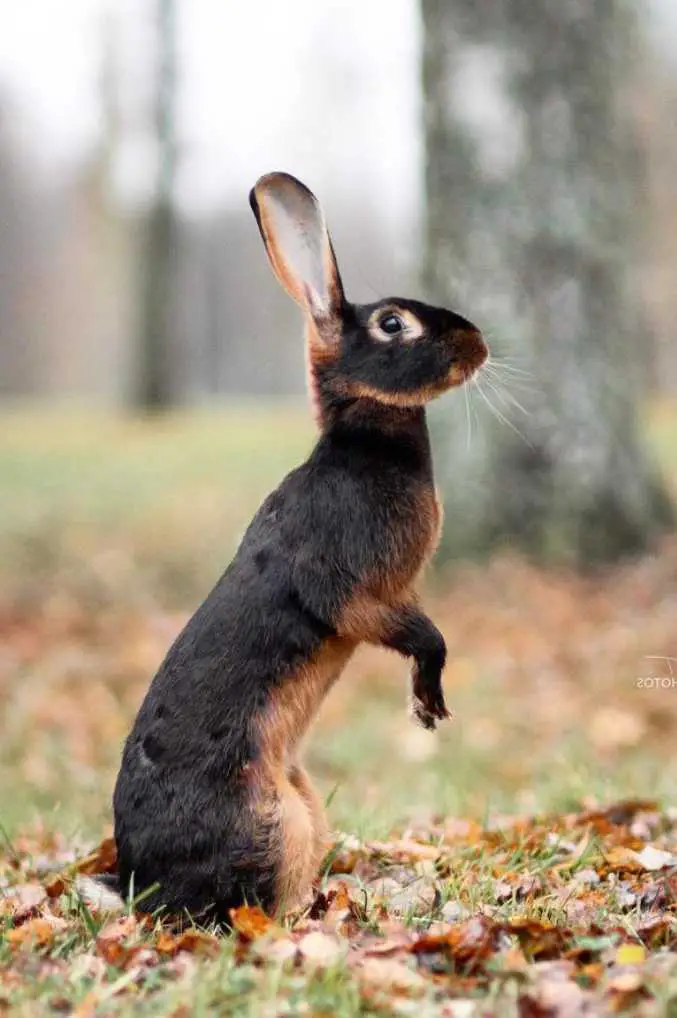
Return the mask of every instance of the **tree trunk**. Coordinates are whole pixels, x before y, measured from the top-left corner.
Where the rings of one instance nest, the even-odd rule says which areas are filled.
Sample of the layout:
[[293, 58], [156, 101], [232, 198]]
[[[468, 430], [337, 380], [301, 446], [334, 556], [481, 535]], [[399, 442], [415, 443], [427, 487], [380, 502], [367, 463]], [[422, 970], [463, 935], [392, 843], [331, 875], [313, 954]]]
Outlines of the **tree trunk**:
[[[495, 375], [478, 379], [486, 396], [509, 422], [473, 419], [484, 404], [474, 390], [470, 414], [459, 392], [433, 415], [439, 479], [447, 509], [444, 551], [448, 557], [481, 554], [503, 544], [517, 545], [541, 560], [591, 565], [643, 549], [671, 520], [671, 507], [641, 445], [638, 418], [646, 378], [642, 349], [642, 311], [632, 275], [636, 232], [643, 226], [641, 172], [627, 101], [639, 37], [628, 6], [621, 0], [574, 4], [557, 0], [423, 0], [427, 212], [424, 281], [431, 296], [454, 307], [484, 329], [498, 369], [507, 352], [531, 373], [525, 398], [512, 366], [506, 366], [502, 394], [497, 394]], [[522, 403], [529, 416], [516, 409], [511, 397]]]
[[138, 369], [137, 404], [143, 410], [159, 411], [169, 408], [177, 399], [174, 371], [177, 352], [173, 335], [172, 293], [175, 281], [177, 226], [173, 203], [173, 187], [175, 171], [174, 101], [175, 97], [175, 0], [154, 0], [156, 4], [156, 73], [154, 126], [157, 150], [158, 166], [153, 198], [143, 226], [140, 283], [140, 353]]

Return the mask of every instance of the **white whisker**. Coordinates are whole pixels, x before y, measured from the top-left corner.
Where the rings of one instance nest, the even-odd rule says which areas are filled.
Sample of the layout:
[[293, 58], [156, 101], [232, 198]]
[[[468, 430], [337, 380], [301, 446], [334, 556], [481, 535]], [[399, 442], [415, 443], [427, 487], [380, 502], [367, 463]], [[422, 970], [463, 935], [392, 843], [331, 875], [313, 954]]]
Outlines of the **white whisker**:
[[527, 417], [531, 416], [530, 411], [525, 408], [513, 395], [505, 385], [499, 388], [499, 381], [497, 377], [490, 374], [486, 374], [485, 380], [496, 396], [502, 402], [504, 406], [513, 406], [521, 412]]
[[480, 386], [477, 374], [473, 379], [480, 395], [496, 418], [510, 428], [531, 448], [535, 448], [526, 436], [521, 432], [517, 426], [506, 417], [499, 409], [494, 406]]
[[494, 362], [487, 362], [483, 367], [482, 371], [501, 383], [505, 388], [509, 385], [512, 389], [516, 389], [525, 392], [542, 392], [539, 386], [534, 384], [535, 379], [534, 376], [529, 377], [520, 375], [516, 376], [510, 374], [504, 370], [502, 365], [498, 365]]
[[502, 357], [492, 356], [487, 363], [504, 372], [522, 376], [522, 377], [534, 379], [535, 377], [534, 373], [527, 369], [518, 366], [503, 359]]
[[468, 384], [463, 385], [465, 399], [466, 417], [466, 427], [467, 431], [466, 446], [466, 452], [470, 452], [472, 432], [472, 427], [470, 413], [470, 408], [468, 390]]

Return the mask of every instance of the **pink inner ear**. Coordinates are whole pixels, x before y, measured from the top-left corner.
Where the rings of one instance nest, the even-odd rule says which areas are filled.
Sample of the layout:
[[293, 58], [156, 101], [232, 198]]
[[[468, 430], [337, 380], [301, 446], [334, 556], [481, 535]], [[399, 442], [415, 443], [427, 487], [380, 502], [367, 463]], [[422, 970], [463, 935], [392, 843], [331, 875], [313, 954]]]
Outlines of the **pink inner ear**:
[[263, 210], [270, 258], [280, 280], [293, 298], [304, 303], [309, 311], [321, 314], [329, 309], [329, 280], [333, 267], [326, 229], [321, 211], [311, 194], [288, 180], [282, 179], [273, 181], [262, 187], [257, 197]]

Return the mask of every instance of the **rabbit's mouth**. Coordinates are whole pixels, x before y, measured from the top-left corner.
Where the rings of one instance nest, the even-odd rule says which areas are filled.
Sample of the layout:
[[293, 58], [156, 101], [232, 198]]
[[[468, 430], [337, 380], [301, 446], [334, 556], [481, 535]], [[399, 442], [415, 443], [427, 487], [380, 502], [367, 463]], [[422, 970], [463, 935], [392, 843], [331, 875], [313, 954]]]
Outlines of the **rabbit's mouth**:
[[451, 340], [452, 347], [454, 354], [454, 360], [447, 377], [451, 386], [458, 386], [467, 382], [473, 377], [486, 361], [489, 353], [488, 348], [480, 331], [476, 329], [456, 330]]

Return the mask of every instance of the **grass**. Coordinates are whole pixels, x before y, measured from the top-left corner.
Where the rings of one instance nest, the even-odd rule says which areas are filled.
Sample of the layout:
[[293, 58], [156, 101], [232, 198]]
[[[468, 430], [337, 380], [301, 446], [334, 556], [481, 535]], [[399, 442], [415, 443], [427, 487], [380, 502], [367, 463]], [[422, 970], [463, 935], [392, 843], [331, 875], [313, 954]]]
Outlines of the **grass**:
[[[0, 418], [0, 486], [4, 497], [0, 529], [0, 708], [0, 822], [30, 873], [42, 853], [68, 856], [90, 847], [110, 826], [110, 795], [123, 739], [151, 677], [179, 626], [223, 570], [260, 499], [310, 448], [314, 437], [305, 406], [255, 404], [139, 422], [94, 413], [15, 410]], [[670, 679], [670, 662], [648, 661], [648, 655], [674, 656], [676, 547], [669, 541], [661, 552], [596, 580], [544, 574], [509, 556], [478, 570], [463, 568], [425, 597], [430, 613], [446, 634], [450, 654], [444, 685], [456, 720], [432, 736], [415, 728], [406, 715], [406, 666], [396, 657], [374, 649], [361, 650], [325, 704], [306, 749], [308, 765], [328, 799], [331, 825], [363, 838], [386, 838], [394, 828], [431, 830], [440, 817], [465, 817], [489, 824], [498, 814], [564, 810], [650, 794], [666, 805], [674, 803], [677, 692], [669, 684], [640, 688], [639, 676]], [[368, 1014], [379, 1010], [344, 962], [304, 974], [233, 959], [233, 941], [222, 942], [217, 956], [181, 973], [153, 966], [133, 996], [110, 989], [126, 972], [100, 962], [85, 912], [44, 950], [17, 954], [5, 943], [0, 955], [20, 977], [12, 998], [12, 1015], [56, 1013], [73, 1006], [85, 1014]], [[494, 901], [495, 852], [479, 857], [471, 845], [459, 851], [442, 891], [475, 910]], [[677, 478], [677, 416], [672, 407], [658, 407], [647, 422], [649, 441], [672, 480]], [[548, 851], [542, 846], [501, 864], [506, 870], [549, 868]], [[540, 902], [537, 913], [557, 920], [557, 903]], [[517, 901], [500, 906], [504, 915], [518, 915], [524, 906]], [[69, 962], [51, 975], [46, 960]], [[427, 997], [415, 996], [415, 1008], [424, 1015]]]

